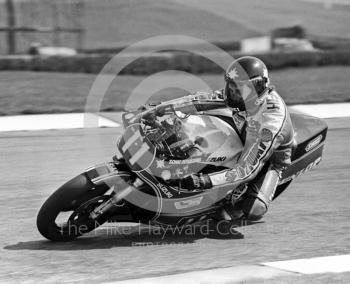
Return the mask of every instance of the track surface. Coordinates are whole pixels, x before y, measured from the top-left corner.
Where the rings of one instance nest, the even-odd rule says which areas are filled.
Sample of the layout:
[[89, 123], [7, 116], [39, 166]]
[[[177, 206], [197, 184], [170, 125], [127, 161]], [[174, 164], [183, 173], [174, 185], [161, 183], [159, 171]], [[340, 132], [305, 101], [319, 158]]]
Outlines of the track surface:
[[[349, 206], [350, 194], [349, 187], [350, 149], [347, 144], [350, 139], [350, 129], [344, 128], [329, 130], [323, 162], [315, 169], [296, 180], [289, 189], [272, 204], [270, 211], [261, 223], [239, 229], [243, 236], [235, 238], [216, 239], [211, 236], [177, 237], [168, 235], [165, 239], [145, 231], [139, 236], [137, 227], [129, 229], [136, 231], [131, 235], [116, 234], [103, 228], [91, 235], [70, 243], [55, 243], [44, 240], [37, 231], [35, 223], [37, 211], [46, 198], [61, 184], [91, 165], [108, 160], [113, 155], [116, 138], [120, 132], [120, 128], [114, 129], [49, 131], [6, 133], [0, 134], [1, 159], [0, 164], [1, 179], [0, 194], [0, 231], [0, 278], [0, 282], [39, 281], [55, 282], [72, 281], [84, 282], [88, 280], [93, 283], [176, 273], [181, 272], [262, 262], [350, 253], [350, 210]], [[339, 275], [305, 276], [302, 282], [339, 280], [345, 283], [350, 281], [350, 273]], [[148, 246], [132, 246], [132, 242], [166, 242], [167, 244]], [[284, 279], [292, 284], [295, 279]], [[278, 283], [277, 279], [268, 283]]]

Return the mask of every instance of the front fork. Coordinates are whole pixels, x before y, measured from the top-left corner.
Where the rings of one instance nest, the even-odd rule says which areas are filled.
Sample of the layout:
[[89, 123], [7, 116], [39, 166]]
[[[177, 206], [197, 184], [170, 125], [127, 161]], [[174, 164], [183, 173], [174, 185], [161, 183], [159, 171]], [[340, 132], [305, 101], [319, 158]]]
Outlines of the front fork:
[[130, 185], [120, 191], [115, 193], [112, 197], [102, 204], [94, 209], [90, 214], [90, 217], [94, 220], [95, 220], [100, 216], [110, 211], [110, 210], [114, 210], [117, 207], [124, 206], [123, 201], [125, 198], [139, 187], [143, 185], [144, 183], [141, 179], [137, 178], [136, 179], [131, 186]]

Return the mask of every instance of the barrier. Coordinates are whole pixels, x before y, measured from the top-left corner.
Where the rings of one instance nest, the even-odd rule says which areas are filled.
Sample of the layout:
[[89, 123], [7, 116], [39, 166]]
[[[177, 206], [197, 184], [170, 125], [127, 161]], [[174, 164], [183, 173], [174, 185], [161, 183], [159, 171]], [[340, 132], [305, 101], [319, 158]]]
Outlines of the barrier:
[[[80, 55], [64, 57], [60, 56], [53, 56], [49, 57], [25, 55], [15, 56], [4, 56], [0, 57], [0, 70], [20, 70], [63, 72], [98, 73], [102, 68], [113, 56], [109, 54], [96, 55], [86, 54], [80, 54]], [[165, 70], [174, 69], [189, 72], [194, 74], [205, 73], [222, 73], [222, 69], [214, 63], [203, 57], [187, 53], [180, 53], [161, 53], [148, 57], [142, 57], [135, 61], [124, 69], [121, 73], [133, 75], [146, 75]], [[269, 69], [273, 70], [290, 67], [304, 67], [334, 65], [350, 65], [350, 51], [346, 50], [340, 51], [318, 51], [312, 52], [272, 53], [257, 54], [257, 56], [265, 62]], [[244, 54], [234, 53], [235, 58]], [[112, 66], [110, 73], [114, 72]]]

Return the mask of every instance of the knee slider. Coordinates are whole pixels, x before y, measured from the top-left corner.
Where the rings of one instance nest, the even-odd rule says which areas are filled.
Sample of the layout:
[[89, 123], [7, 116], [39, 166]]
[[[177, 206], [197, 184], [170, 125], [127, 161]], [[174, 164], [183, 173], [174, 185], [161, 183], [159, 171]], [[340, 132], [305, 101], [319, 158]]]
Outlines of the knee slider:
[[248, 196], [248, 197], [244, 199], [240, 205], [241, 208], [244, 213], [246, 218], [249, 220], [255, 221], [261, 219], [263, 216], [267, 211], [267, 205], [263, 201], [258, 198], [250, 196]]

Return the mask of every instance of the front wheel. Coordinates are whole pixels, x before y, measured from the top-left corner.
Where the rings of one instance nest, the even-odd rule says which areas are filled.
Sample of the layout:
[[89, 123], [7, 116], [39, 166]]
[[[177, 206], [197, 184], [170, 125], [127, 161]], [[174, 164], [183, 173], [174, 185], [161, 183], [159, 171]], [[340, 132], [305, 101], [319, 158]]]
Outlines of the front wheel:
[[[88, 177], [84, 174], [80, 174], [62, 186], [48, 198], [39, 211], [37, 218], [37, 227], [40, 233], [47, 239], [55, 241], [70, 241], [81, 235], [89, 232], [101, 225], [108, 220], [109, 216], [103, 215], [96, 220], [90, 219], [90, 212], [92, 211], [102, 203], [109, 199], [110, 195], [102, 195], [110, 188], [106, 186], [102, 186], [95, 188]], [[61, 221], [59, 220], [62, 215], [67, 215]]]

